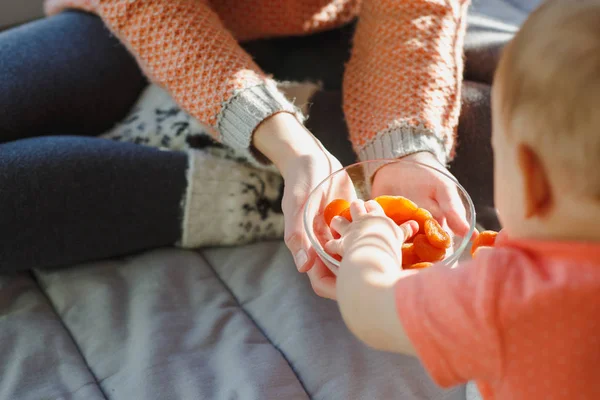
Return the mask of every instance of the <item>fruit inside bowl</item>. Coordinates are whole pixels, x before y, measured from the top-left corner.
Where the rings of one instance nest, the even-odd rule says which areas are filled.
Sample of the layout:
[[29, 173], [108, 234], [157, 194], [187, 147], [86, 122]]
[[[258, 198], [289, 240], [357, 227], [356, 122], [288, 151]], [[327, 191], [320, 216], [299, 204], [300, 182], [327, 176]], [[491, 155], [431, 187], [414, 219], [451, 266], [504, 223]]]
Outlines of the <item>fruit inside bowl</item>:
[[[351, 165], [335, 172], [317, 186], [308, 198], [304, 211], [304, 224], [309, 238], [319, 257], [333, 273], [337, 273], [341, 260], [341, 256], [327, 253], [324, 249], [325, 244], [337, 234], [330, 227], [331, 221], [336, 215], [351, 220], [349, 205], [355, 199], [369, 200], [374, 199], [381, 205], [387, 216], [399, 225], [412, 219], [419, 224], [419, 232], [404, 244], [398, 243], [402, 247], [403, 261], [403, 269], [419, 269], [437, 265], [454, 266], [460, 258], [469, 244], [475, 228], [475, 213], [473, 203], [464, 189], [452, 176], [425, 164], [400, 159], [400, 160], [380, 160], [363, 162]], [[368, 171], [373, 171], [389, 163], [403, 163], [402, 168], [397, 169], [403, 173], [397, 179], [408, 181], [410, 177], [439, 175], [439, 177], [446, 179], [457, 193], [464, 207], [466, 220], [469, 225], [469, 232], [463, 236], [458, 236], [447, 227], [440, 225], [430, 212], [410, 199], [408, 186], [406, 196], [401, 193], [372, 197]]]

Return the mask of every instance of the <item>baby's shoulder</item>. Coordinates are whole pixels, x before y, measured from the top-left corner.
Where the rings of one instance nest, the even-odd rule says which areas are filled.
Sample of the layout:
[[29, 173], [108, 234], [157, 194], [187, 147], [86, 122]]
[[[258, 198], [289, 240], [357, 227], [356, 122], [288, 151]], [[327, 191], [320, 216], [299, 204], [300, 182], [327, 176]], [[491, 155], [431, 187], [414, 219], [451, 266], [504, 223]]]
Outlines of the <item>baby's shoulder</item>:
[[580, 257], [559, 257], [512, 247], [500, 247], [487, 249], [478, 253], [472, 267], [479, 269], [478, 273], [480, 278], [486, 280], [498, 288], [497, 293], [502, 296], [502, 300], [511, 303], [521, 303], [528, 305], [532, 301], [551, 303], [555, 300], [562, 303], [565, 299], [585, 299], [589, 302], [600, 304], [600, 263]]
[[499, 248], [489, 255], [491, 260], [497, 260], [494, 270], [494, 277], [502, 287], [502, 302], [516, 313], [520, 309], [529, 314], [532, 308], [537, 308], [541, 312], [553, 313], [559, 309], [568, 312], [576, 312], [582, 314], [587, 310], [596, 315], [600, 305], [600, 264], [592, 260], [587, 260], [579, 258], [559, 257], [548, 256], [512, 248]]

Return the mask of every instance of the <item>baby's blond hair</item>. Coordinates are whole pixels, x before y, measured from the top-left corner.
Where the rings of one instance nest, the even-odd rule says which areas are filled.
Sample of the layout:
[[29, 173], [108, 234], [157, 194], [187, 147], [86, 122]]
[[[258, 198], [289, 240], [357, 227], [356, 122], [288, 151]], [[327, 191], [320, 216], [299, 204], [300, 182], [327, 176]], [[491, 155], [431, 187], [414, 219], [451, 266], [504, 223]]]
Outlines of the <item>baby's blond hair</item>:
[[554, 179], [559, 178], [562, 190], [569, 190], [586, 197], [600, 198], [600, 0], [548, 0], [531, 15], [510, 44], [506, 48], [496, 74], [500, 101], [499, 109], [507, 134], [512, 138], [526, 142], [536, 150]]

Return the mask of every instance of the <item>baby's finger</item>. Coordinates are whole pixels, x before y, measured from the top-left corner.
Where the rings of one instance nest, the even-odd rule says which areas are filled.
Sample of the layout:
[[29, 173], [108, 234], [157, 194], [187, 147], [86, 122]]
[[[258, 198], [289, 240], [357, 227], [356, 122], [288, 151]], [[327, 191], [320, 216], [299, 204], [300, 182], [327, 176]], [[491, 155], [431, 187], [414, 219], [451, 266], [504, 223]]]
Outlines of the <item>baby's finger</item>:
[[416, 234], [419, 230], [419, 224], [415, 221], [411, 220], [399, 226], [401, 233], [402, 231], [402, 236], [403, 237], [399, 238], [401, 242], [404, 242], [409, 239]]
[[326, 243], [324, 247], [325, 250], [328, 254], [333, 255], [339, 255], [343, 257], [343, 243], [342, 239], [338, 239], [336, 240], [332, 240]]
[[351, 203], [350, 210], [353, 222], [354, 221], [367, 214], [367, 211], [365, 207], [365, 202], [362, 200], [356, 200]]
[[335, 216], [332, 220], [330, 227], [335, 231], [341, 235], [344, 235], [348, 229], [350, 223], [346, 218], [339, 216]]
[[376, 216], [384, 216], [385, 214], [384, 210], [383, 209], [379, 203], [373, 200], [368, 200], [370, 201], [365, 202], [365, 208], [368, 213], [373, 215]]

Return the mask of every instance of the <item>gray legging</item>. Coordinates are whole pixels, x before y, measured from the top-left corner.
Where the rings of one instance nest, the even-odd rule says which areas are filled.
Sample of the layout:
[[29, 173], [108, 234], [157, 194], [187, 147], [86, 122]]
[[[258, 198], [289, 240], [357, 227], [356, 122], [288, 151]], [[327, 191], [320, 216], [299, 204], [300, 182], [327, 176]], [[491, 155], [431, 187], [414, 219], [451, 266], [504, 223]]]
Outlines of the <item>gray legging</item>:
[[[185, 153], [160, 151], [152, 148], [94, 138], [125, 116], [147, 83], [134, 59], [106, 29], [99, 18], [85, 13], [70, 11], [0, 33], [0, 273], [36, 268], [48, 268], [128, 254], [150, 248], [173, 245], [181, 236], [181, 201], [186, 188], [187, 157]], [[325, 81], [325, 89], [314, 97], [308, 127], [345, 165], [354, 161], [342, 115], [340, 89], [343, 64], [347, 57], [353, 26], [309, 37], [255, 42], [245, 45], [263, 68], [281, 79], [311, 79]], [[491, 150], [489, 142], [489, 85], [466, 83], [465, 88], [465, 103], [459, 136], [460, 147], [452, 170], [472, 194], [480, 211], [491, 205]]]

